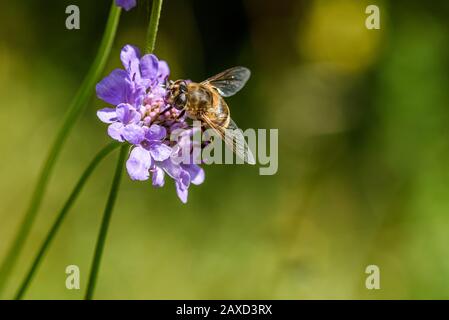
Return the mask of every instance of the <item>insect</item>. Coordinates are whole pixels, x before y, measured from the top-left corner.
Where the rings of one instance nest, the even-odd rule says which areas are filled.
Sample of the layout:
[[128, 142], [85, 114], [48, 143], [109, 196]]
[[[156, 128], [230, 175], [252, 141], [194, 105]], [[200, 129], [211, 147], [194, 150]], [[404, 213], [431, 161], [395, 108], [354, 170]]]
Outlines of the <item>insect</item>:
[[244, 87], [250, 76], [250, 70], [244, 67], [233, 67], [218, 74], [200, 83], [190, 82], [183, 80], [178, 80], [169, 84], [168, 88], [167, 101], [178, 110], [181, 110], [181, 115], [185, 112], [188, 117], [192, 119], [201, 121], [203, 125], [214, 130], [218, 135], [241, 159], [250, 164], [255, 164], [255, 159], [248, 146], [241, 131], [230, 116], [230, 111], [228, 106], [224, 99], [235, 94]]

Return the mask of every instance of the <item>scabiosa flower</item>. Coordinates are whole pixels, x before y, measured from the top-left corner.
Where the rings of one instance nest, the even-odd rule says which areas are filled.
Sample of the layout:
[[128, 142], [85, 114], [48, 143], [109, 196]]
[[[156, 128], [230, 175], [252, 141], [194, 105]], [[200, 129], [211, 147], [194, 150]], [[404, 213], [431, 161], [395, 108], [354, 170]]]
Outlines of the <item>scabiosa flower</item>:
[[138, 146], [133, 149], [126, 164], [127, 170], [132, 180], [147, 180], [151, 171], [153, 186], [162, 187], [165, 182], [165, 173], [173, 179], [174, 179], [177, 193], [182, 202], [187, 203], [188, 189], [190, 183], [198, 185], [202, 183], [205, 177], [203, 169], [198, 166], [193, 160], [179, 162], [173, 154], [181, 148], [186, 147], [177, 145], [184, 142], [183, 138], [179, 140], [178, 144], [169, 147], [165, 142], [168, 137], [166, 128], [154, 123], [147, 131], [145, 140]]
[[128, 11], [134, 7], [136, 6], [136, 0], [115, 0], [116, 5], [122, 8], [127, 11]]
[[[103, 122], [109, 124], [108, 131], [109, 136], [117, 141], [130, 143], [133, 147], [126, 164], [127, 172], [131, 179], [141, 181], [151, 179], [154, 187], [162, 187], [165, 183], [165, 175], [171, 177], [175, 182], [177, 194], [183, 203], [187, 202], [189, 184], [200, 184], [204, 181], [205, 175], [203, 169], [193, 162], [193, 157], [201, 147], [190, 140], [194, 131], [186, 121], [185, 115], [181, 117], [179, 111], [167, 104], [165, 99], [166, 95], [165, 83], [169, 75], [169, 67], [165, 61], [160, 61], [155, 55], [149, 54], [142, 56], [136, 47], [126, 45], [122, 50], [120, 56], [124, 69], [116, 69], [97, 84], [96, 89], [98, 97], [104, 101], [115, 106], [115, 108], [103, 108], [97, 112], [98, 118]], [[170, 137], [175, 131], [180, 133], [177, 141], [171, 141]]]

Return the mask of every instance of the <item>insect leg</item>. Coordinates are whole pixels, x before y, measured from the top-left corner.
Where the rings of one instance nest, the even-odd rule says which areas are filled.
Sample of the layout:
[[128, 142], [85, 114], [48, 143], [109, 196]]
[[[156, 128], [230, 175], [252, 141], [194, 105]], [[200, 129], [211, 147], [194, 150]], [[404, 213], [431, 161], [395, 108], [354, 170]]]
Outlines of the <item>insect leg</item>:
[[176, 118], [175, 120], [177, 120], [182, 117], [183, 117], [186, 111], [184, 108]]
[[162, 111], [159, 112], [159, 114], [163, 114], [167, 111], [171, 110], [172, 108], [172, 106], [170, 105]]

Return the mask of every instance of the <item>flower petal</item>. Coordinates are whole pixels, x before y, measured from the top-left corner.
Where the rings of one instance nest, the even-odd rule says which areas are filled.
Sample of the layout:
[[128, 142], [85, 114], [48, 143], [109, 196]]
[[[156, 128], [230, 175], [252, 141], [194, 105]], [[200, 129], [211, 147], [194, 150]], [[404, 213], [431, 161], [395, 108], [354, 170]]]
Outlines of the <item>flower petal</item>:
[[166, 95], [167, 91], [162, 85], [158, 85], [151, 88], [151, 93], [153, 97], [155, 100], [159, 99], [163, 101]]
[[142, 116], [142, 115], [138, 110], [134, 109], [131, 112], [128, 123], [137, 123], [141, 120]]
[[140, 147], [135, 147], [131, 152], [129, 158], [126, 163], [127, 172], [132, 180], [139, 180], [141, 181], [149, 179], [149, 170], [152, 164], [152, 160], [150, 155], [148, 151]]
[[117, 105], [123, 102], [126, 102], [126, 93], [128, 89], [128, 84], [126, 80], [127, 75], [126, 71], [119, 69], [115, 69], [106, 77], [99, 82], [96, 86], [96, 91], [97, 97], [110, 104]]
[[122, 135], [123, 129], [124, 127], [122, 123], [116, 122], [111, 124], [110, 124], [108, 128], [108, 135], [112, 138], [120, 142], [123, 142], [124, 140]]
[[126, 124], [127, 123], [126, 121], [129, 117], [130, 109], [134, 108], [129, 104], [127, 103], [122, 103], [118, 105], [116, 109], [117, 117], [118, 121], [119, 121]]
[[127, 140], [129, 143], [137, 145], [138, 144], [144, 140], [145, 133], [144, 129], [140, 126], [135, 124], [130, 124], [125, 126], [122, 132], [123, 138]]
[[115, 108], [104, 108], [97, 111], [97, 116], [102, 122], [107, 123], [112, 123], [116, 121], [117, 121], [117, 117], [116, 110]]
[[124, 124], [135, 123], [139, 122], [141, 118], [141, 114], [131, 105], [126, 103], [122, 103], [117, 106], [116, 111], [117, 115], [117, 119]]
[[163, 140], [166, 136], [166, 132], [167, 133], [165, 128], [156, 124], [154, 124], [147, 130], [146, 135], [146, 139], [148, 139], [150, 141], [159, 141]]
[[158, 74], [158, 70], [159, 62], [156, 56], [152, 54], [146, 54], [141, 58], [140, 63], [140, 68], [141, 74], [143, 79], [148, 79], [152, 81], [153, 81], [157, 78]]
[[127, 71], [130, 76], [130, 78], [133, 78], [133, 74], [137, 72], [140, 77], [139, 66], [140, 55], [140, 51], [137, 47], [130, 45], [125, 45], [122, 49], [120, 54], [120, 58], [124, 67]]
[[145, 82], [141, 79], [138, 83], [135, 81], [130, 80], [132, 79], [128, 79], [129, 83], [128, 89], [126, 93], [126, 102], [128, 102], [136, 106], [140, 106], [145, 96], [147, 86], [142, 83]]
[[164, 83], [165, 81], [168, 77], [170, 73], [170, 70], [167, 63], [165, 61], [161, 60], [160, 59], [158, 66], [158, 71], [157, 78], [159, 83]]
[[182, 170], [179, 164], [172, 162], [171, 158], [169, 158], [160, 163], [158, 163], [159, 166], [164, 169], [165, 172], [172, 178], [176, 180], [179, 178], [181, 171]]
[[176, 191], [179, 198], [184, 204], [187, 203], [188, 195], [188, 189], [186, 188], [182, 188], [178, 182], [175, 183], [176, 187]]
[[161, 167], [156, 166], [152, 174], [152, 182], [153, 186], [157, 187], [161, 187], [164, 185], [165, 181], [164, 177], [165, 175], [164, 171], [160, 168]]
[[160, 142], [155, 142], [149, 145], [151, 146], [149, 147], [151, 155], [155, 161], [163, 161], [169, 158], [172, 152], [172, 148]]
[[136, 6], [136, 0], [116, 0], [115, 2], [117, 6], [118, 6], [128, 11], [134, 7]]
[[190, 176], [188, 172], [184, 170], [181, 170], [178, 180], [182, 187], [187, 189], [189, 186], [191, 181]]
[[183, 203], [187, 202], [188, 193], [188, 189], [190, 182], [190, 178], [189, 174], [185, 171], [182, 170], [180, 173], [179, 178], [177, 179], [175, 184], [177, 193], [178, 196]]
[[183, 169], [187, 171], [190, 177], [190, 182], [196, 185], [202, 184], [204, 182], [205, 178], [205, 173], [203, 169], [197, 165], [195, 164], [192, 164], [188, 165], [181, 165]]

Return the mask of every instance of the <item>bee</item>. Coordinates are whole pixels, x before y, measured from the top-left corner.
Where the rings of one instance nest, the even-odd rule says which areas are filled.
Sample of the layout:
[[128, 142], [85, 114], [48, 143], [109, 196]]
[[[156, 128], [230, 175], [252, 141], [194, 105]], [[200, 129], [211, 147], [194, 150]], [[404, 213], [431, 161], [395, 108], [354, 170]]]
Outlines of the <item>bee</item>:
[[180, 117], [185, 113], [190, 119], [201, 121], [203, 126], [213, 129], [218, 135], [233, 152], [247, 163], [252, 164], [256, 163], [253, 155], [247, 144], [241, 131], [236, 124], [230, 117], [230, 110], [223, 97], [229, 97], [235, 94], [243, 88], [250, 76], [250, 70], [244, 67], [233, 67], [218, 74], [200, 83], [188, 82], [185, 80], [179, 80], [172, 82], [168, 85], [167, 102], [181, 112]]

